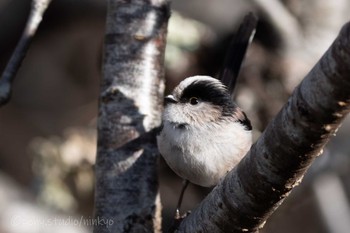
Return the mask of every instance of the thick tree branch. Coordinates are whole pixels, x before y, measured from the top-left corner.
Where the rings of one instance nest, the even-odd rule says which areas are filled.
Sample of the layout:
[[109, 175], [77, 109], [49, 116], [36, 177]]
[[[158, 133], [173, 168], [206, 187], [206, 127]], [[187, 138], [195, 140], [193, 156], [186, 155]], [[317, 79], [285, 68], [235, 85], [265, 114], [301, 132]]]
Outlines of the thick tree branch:
[[296, 89], [287, 103], [267, 128], [245, 157], [209, 195], [193, 213], [184, 219], [178, 230], [180, 232], [256, 232], [262, 227], [267, 219], [289, 194], [293, 188], [301, 182], [303, 176], [315, 158], [322, 153], [322, 149], [335, 132], [350, 109], [350, 22], [343, 27], [338, 37], [330, 48]]
[[95, 226], [94, 232], [160, 232], [160, 205], [156, 203], [159, 199], [156, 169], [156, 163], [158, 154], [155, 141], [150, 140], [147, 133], [135, 141], [131, 141], [160, 124], [161, 105], [164, 88], [163, 77], [163, 65], [167, 23], [170, 12], [168, 0], [109, 0], [108, 5], [104, 57], [104, 76], [102, 80], [99, 108], [98, 129], [98, 146], [96, 168], [95, 214], [96, 218], [115, 222], [112, 226], [101, 224]]
[[26, 54], [32, 40], [42, 19], [43, 15], [51, 1], [52, 0], [32, 0], [32, 6], [28, 20], [26, 26], [20, 39], [7, 65], [4, 70], [0, 80], [0, 106], [4, 105], [9, 101], [11, 93], [12, 85], [15, 77]]

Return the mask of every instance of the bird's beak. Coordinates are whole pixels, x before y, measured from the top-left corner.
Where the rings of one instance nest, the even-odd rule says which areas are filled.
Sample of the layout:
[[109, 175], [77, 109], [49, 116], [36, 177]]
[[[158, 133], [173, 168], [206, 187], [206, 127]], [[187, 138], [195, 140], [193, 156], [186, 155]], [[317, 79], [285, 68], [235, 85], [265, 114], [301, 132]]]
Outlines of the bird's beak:
[[164, 99], [165, 104], [173, 103], [177, 103], [178, 102], [173, 95], [167, 95]]

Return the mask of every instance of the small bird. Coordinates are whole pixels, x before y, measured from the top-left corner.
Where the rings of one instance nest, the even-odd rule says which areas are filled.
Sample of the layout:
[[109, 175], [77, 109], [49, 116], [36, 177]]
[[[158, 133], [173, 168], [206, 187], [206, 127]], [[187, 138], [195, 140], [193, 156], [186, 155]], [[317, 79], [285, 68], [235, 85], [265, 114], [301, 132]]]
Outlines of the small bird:
[[[242, 158], [247, 152], [251, 146], [252, 142], [251, 124], [245, 113], [241, 110], [233, 100], [226, 86], [217, 79], [207, 76], [193, 76], [185, 79], [175, 88], [171, 94], [165, 97], [165, 106], [162, 118], [162, 125], [160, 133], [157, 137], [158, 149], [171, 169], [179, 176], [188, 181], [195, 184], [206, 187], [210, 187], [219, 183], [225, 176]], [[177, 210], [178, 216], [182, 197], [184, 190], [183, 190], [180, 197]], [[184, 188], [189, 184], [185, 183]]]

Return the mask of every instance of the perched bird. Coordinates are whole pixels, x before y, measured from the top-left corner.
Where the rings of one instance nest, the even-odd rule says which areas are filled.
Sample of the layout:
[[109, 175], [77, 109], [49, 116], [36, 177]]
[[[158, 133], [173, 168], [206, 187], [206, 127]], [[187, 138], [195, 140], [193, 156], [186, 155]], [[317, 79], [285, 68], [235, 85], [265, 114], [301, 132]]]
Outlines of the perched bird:
[[[245, 113], [239, 108], [233, 100], [226, 86], [217, 79], [207, 76], [194, 76], [185, 79], [173, 90], [172, 94], [165, 97], [165, 107], [162, 119], [162, 125], [161, 130], [157, 138], [158, 147], [160, 152], [169, 166], [177, 175], [190, 182], [201, 186], [208, 187], [216, 185], [242, 158], [249, 149], [252, 143], [251, 124]], [[183, 195], [183, 189], [177, 209], [177, 216], [179, 211], [178, 209]]]

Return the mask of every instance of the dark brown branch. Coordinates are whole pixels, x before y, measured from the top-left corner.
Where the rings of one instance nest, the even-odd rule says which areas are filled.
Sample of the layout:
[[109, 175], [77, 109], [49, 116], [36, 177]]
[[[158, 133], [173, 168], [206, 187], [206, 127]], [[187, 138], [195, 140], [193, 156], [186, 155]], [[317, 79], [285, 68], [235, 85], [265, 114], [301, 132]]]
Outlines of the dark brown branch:
[[167, 24], [170, 12], [168, 0], [109, 0], [108, 4], [104, 56], [104, 76], [102, 80], [99, 108], [98, 129], [98, 146], [96, 166], [95, 217], [106, 221], [112, 221], [113, 225], [99, 224], [95, 225], [94, 232], [159, 232], [161, 224], [157, 174], [156, 169], [158, 153], [154, 137], [147, 136], [151, 129], [159, 125], [162, 106], [162, 98], [164, 89], [163, 68]]
[[9, 101], [11, 94], [12, 84], [23, 60], [26, 54], [32, 40], [42, 19], [43, 15], [51, 1], [52, 0], [33, 0], [31, 10], [26, 26], [20, 39], [7, 65], [4, 70], [0, 80], [0, 106], [4, 105]]
[[229, 173], [222, 183], [218, 185], [189, 217], [185, 218], [179, 228], [179, 232], [257, 232], [264, 224], [267, 219], [289, 194], [293, 188], [301, 182], [303, 176], [316, 157], [322, 153], [322, 149], [335, 132], [346, 115], [350, 110], [350, 22], [343, 27], [338, 37], [330, 48], [296, 89], [285, 106], [270, 124], [239, 165]]

